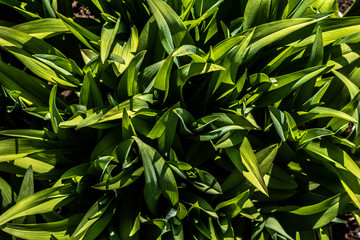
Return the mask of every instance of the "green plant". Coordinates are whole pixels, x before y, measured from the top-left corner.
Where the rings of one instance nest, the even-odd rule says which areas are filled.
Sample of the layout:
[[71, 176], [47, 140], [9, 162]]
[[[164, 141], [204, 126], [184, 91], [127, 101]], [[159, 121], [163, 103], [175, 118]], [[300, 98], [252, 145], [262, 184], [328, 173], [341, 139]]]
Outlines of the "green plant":
[[[70, 5], [61, 5], [62, 1], [0, 1], [0, 5], [22, 14], [22, 19], [5, 19], [0, 21], [0, 83], [5, 95], [15, 103], [7, 108], [25, 113], [23, 130], [15, 124], [0, 132], [0, 196], [1, 201], [0, 218], [1, 239], [174, 239], [329, 239], [327, 225], [341, 213], [351, 212], [359, 218], [360, 198], [360, 170], [358, 162], [360, 140], [358, 125], [360, 56], [358, 0], [348, 13], [356, 16], [339, 18], [335, 0], [292, 1], [250, 0], [246, 1], [198, 0], [148, 0], [140, 1], [88, 0], [78, 1], [90, 8], [95, 17], [91, 19], [72, 19]], [[60, 94], [69, 89], [72, 94], [65, 98]]]

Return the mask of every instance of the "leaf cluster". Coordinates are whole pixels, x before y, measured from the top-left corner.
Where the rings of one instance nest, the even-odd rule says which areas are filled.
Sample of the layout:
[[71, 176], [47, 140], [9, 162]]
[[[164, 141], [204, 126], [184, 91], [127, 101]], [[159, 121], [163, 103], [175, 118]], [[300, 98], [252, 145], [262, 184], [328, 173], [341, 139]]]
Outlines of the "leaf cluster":
[[360, 219], [359, 117], [360, 85], [360, 21], [358, 0], [342, 19], [338, 14], [337, 2], [333, 0], [243, 0], [239, 1], [223, 0], [138, 0], [79, 0], [92, 14], [90, 18], [73, 18], [71, 1], [41, 0], [0, 0], [0, 8], [13, 13], [0, 20], [0, 86], [8, 102], [6, 118], [22, 113], [22, 126], [8, 119], [0, 132], [0, 239], [112, 239], [249, 239], [253, 240], [282, 239], [326, 240], [330, 238], [327, 226], [330, 222], [339, 222], [338, 213], [351, 212]]

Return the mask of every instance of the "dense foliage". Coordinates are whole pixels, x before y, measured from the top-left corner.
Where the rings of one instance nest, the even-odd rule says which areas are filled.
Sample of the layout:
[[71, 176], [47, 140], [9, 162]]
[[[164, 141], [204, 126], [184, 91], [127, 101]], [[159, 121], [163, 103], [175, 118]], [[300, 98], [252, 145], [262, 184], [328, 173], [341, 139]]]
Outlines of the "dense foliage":
[[122, 0], [83, 0], [79, 2], [90, 9], [92, 18], [73, 18], [71, 1], [29, 0], [0, 0], [0, 84], [2, 88], [2, 129], [0, 133], [0, 239], [112, 239], [304, 239], [330, 239], [327, 225], [341, 213], [351, 212], [358, 218], [360, 206], [359, 130], [360, 72], [360, 33], [359, 0], [343, 18], [339, 18], [335, 0], [205, 0]]

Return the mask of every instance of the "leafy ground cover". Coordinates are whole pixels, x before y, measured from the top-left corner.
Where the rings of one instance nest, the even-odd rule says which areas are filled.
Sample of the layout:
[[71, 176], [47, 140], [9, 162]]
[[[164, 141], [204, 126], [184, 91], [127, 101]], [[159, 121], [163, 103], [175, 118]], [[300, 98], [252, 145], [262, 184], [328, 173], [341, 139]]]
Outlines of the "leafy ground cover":
[[5, 13], [0, 21], [0, 82], [3, 91], [1, 108], [7, 113], [1, 116], [4, 123], [0, 139], [1, 239], [172, 239], [329, 239], [328, 223], [343, 222], [337, 216], [342, 213], [351, 212], [359, 219], [360, 187], [358, 114], [359, 100], [359, 1], [340, 19], [336, 1], [190, 1], [78, 1], [91, 11], [92, 18], [73, 18], [71, 2], [29, 1], [0, 1], [1, 10]]

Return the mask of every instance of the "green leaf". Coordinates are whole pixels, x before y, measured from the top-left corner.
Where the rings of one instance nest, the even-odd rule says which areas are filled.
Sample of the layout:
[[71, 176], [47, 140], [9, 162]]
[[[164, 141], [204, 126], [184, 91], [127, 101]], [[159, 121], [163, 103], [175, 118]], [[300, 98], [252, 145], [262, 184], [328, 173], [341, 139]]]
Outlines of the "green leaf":
[[169, 5], [164, 2], [160, 0], [147, 0], [148, 6], [149, 4], [150, 9], [154, 16], [158, 26], [159, 30], [160, 39], [163, 46], [167, 53], [170, 54], [174, 51], [174, 49], [179, 47], [185, 44], [193, 45], [193, 41], [190, 35], [187, 31], [185, 26], [181, 19], [176, 13]]
[[126, 187], [131, 184], [143, 174], [144, 168], [142, 167], [139, 168], [135, 167], [131, 167], [129, 168], [123, 169], [119, 174], [113, 177], [108, 180], [101, 182], [93, 186], [93, 188], [100, 190], [110, 190], [119, 189], [125, 187]]
[[21, 138], [11, 138], [13, 139], [8, 139], [0, 141], [0, 162], [13, 160], [22, 158], [31, 154], [48, 151], [51, 152], [56, 152], [57, 146], [58, 145], [53, 145], [40, 140], [29, 139]]
[[20, 98], [30, 105], [41, 106], [47, 106], [48, 99], [50, 92], [46, 87], [44, 83], [35, 77], [31, 76], [20, 70], [14, 67], [8, 65], [0, 61], [0, 81], [1, 85], [8, 89], [12, 91], [15, 90], [20, 92]]
[[113, 204], [110, 204], [110, 205], [105, 211], [98, 219], [95, 223], [90, 226], [90, 227], [86, 232], [82, 239], [86, 239], [93, 240], [98, 239], [99, 236], [105, 229], [109, 224], [114, 215], [116, 210], [114, 202]]
[[146, 49], [138, 49], [139, 41], [138, 31], [137, 30], [135, 26], [131, 26], [131, 34], [128, 39], [128, 41], [122, 44], [121, 42], [115, 41], [114, 46], [112, 53], [119, 56], [126, 62], [123, 64], [119, 62], [115, 62], [114, 69], [115, 72], [118, 76], [118, 74], [122, 74], [127, 68], [132, 60], [135, 54], [133, 53], [139, 53], [145, 50]]
[[99, 37], [85, 28], [80, 25], [76, 23], [71, 19], [64, 16], [59, 13], [57, 13], [58, 16], [67, 27], [72, 33], [75, 37], [79, 39], [84, 45], [93, 50], [95, 50], [94, 47], [98, 45], [98, 41], [100, 40], [100, 37]]
[[0, 177], [0, 186], [1, 202], [2, 200], [1, 207], [1, 212], [4, 212], [14, 201], [14, 195], [11, 187], [4, 179]]
[[172, 205], [170, 206], [175, 206], [178, 204], [179, 198], [177, 186], [175, 178], [170, 168], [167, 164], [162, 156], [154, 149], [142, 141], [138, 137], [132, 136], [138, 145], [143, 163], [144, 168], [145, 180], [145, 186], [144, 191], [145, 201], [150, 211], [155, 214], [159, 211], [160, 195], [164, 196], [167, 201]]
[[241, 211], [246, 200], [248, 200], [250, 192], [250, 190], [248, 190], [240, 194], [233, 198], [223, 202], [219, 203], [215, 209], [217, 211], [219, 211], [221, 208], [221, 212], [225, 213], [228, 217], [233, 218], [237, 216]]
[[44, 213], [50, 212], [55, 209], [56, 206], [60, 206], [62, 202], [71, 196], [72, 192], [73, 186], [68, 184], [62, 186], [54, 187], [39, 191], [34, 194], [27, 197], [17, 203], [2, 214], [0, 216], [0, 226], [14, 219], [25, 216]]
[[298, 124], [300, 125], [306, 122], [310, 121], [314, 119], [329, 117], [333, 117], [346, 120], [352, 122], [356, 124], [358, 123], [358, 121], [349, 115], [341, 111], [330, 108], [324, 107], [316, 107], [307, 112], [303, 112], [301, 111], [297, 112], [297, 116], [298, 115], [296, 119]]
[[[30, 166], [27, 170], [23, 179], [16, 202], [18, 202], [27, 197], [33, 194], [34, 194], [34, 183], [32, 166], [30, 164]], [[14, 223], [23, 223], [25, 219], [24, 216], [23, 218], [16, 219], [15, 218]], [[33, 218], [31, 222], [35, 222], [35, 218]], [[29, 215], [28, 218], [30, 217]]]
[[288, 239], [293, 240], [295, 240], [292, 237], [287, 234], [281, 225], [276, 218], [272, 217], [270, 217], [266, 220], [265, 225], [265, 227], [269, 229], [273, 230], [277, 232]]
[[[119, 218], [119, 228], [122, 231], [119, 231], [120, 239], [129, 240], [139, 240], [140, 224], [140, 218], [141, 218], [140, 214], [141, 207], [140, 209], [141, 204], [138, 200], [138, 195], [140, 192], [135, 189], [131, 189], [124, 196], [120, 201], [119, 207], [119, 211], [122, 213]], [[133, 204], [127, 204], [131, 202]]]
[[267, 0], [249, 0], [247, 3], [244, 14], [244, 19], [243, 28], [244, 30], [248, 30], [249, 28], [257, 26], [267, 22], [269, 18], [270, 13], [271, 1]]
[[122, 138], [124, 141], [131, 138], [132, 136], [136, 136], [136, 134], [135, 129], [129, 116], [128, 115], [126, 110], [124, 108], [123, 112], [122, 125]]
[[89, 230], [92, 228], [90, 227], [98, 222], [105, 213], [111, 202], [110, 198], [102, 197], [91, 206], [82, 219], [71, 236], [69, 240], [76, 240], [84, 238]]
[[117, 96], [119, 100], [123, 100], [129, 98], [127, 97], [135, 96], [138, 92], [138, 75], [140, 67], [144, 59], [146, 52], [147, 51], [141, 51], [133, 57], [131, 61], [126, 70], [122, 76], [119, 82], [117, 89]]
[[70, 231], [69, 230], [73, 227], [75, 227], [77, 223], [81, 220], [81, 214], [78, 214], [66, 219], [60, 221], [44, 223], [30, 224], [13, 224], [9, 223], [5, 224], [1, 231], [3, 231], [14, 236], [22, 239], [33, 240], [33, 239], [46, 240], [52, 239], [52, 236], [59, 240], [65, 240], [69, 239], [70, 235]]
[[158, 72], [155, 77], [153, 87], [156, 89], [163, 91], [165, 91], [166, 95], [165, 95], [166, 97], [169, 91], [169, 85], [172, 67], [173, 65], [173, 58], [170, 54], [162, 64]]
[[311, 156], [321, 161], [325, 161], [330, 162], [339, 168], [345, 169], [351, 173], [355, 176], [360, 179], [360, 168], [355, 162], [345, 151], [338, 147], [326, 141], [322, 141], [318, 142], [312, 141], [307, 144], [303, 149]]
[[195, 175], [194, 177], [190, 177], [186, 178], [192, 183], [194, 187], [203, 192], [209, 194], [222, 194], [222, 190], [220, 185], [219, 183], [213, 175], [208, 172], [205, 171], [200, 169], [195, 168], [187, 172], [189, 175], [193, 170]]
[[225, 151], [234, 165], [244, 176], [251, 183], [262, 192], [266, 195], [268, 195], [267, 189], [264, 180], [261, 175], [258, 163], [256, 157], [248, 139], [245, 137], [239, 148], [233, 147], [224, 149]]
[[43, 18], [45, 19], [40, 19], [23, 23], [13, 26], [12, 27], [12, 28], [23, 32], [29, 34], [29, 35], [40, 39], [53, 37], [60, 34], [69, 33], [69, 30], [60, 19], [52, 18]]
[[64, 121], [63, 120], [56, 106], [56, 101], [57, 86], [55, 85], [52, 89], [50, 94], [49, 101], [49, 110], [51, 117], [51, 122], [53, 129], [54, 132], [57, 133], [59, 132], [59, 124]]
[[100, 43], [100, 55], [102, 63], [106, 62], [105, 61], [108, 57], [110, 52], [117, 33], [119, 28], [120, 23], [120, 19], [119, 17], [114, 28], [110, 25], [112, 24], [106, 23], [102, 28]]
[[276, 85], [272, 84], [263, 83], [257, 90], [263, 92], [260, 99], [256, 101], [256, 107], [262, 107], [267, 106], [275, 103], [284, 98], [294, 90], [301, 86], [307, 82], [320, 76], [329, 71], [333, 67], [318, 66], [313, 67], [309, 68], [303, 70], [284, 75], [275, 78], [277, 83]]
[[88, 109], [97, 107], [98, 106], [102, 106], [103, 104], [102, 96], [98, 86], [93, 77], [91, 72], [87, 72], [85, 75], [83, 83], [81, 88], [79, 100], [79, 104], [86, 106]]
[[274, 124], [275, 128], [281, 139], [281, 140], [285, 142], [288, 137], [289, 131], [289, 125], [287, 122], [286, 116], [282, 111], [278, 109], [273, 107], [269, 107], [270, 116]]
[[324, 52], [322, 34], [321, 27], [318, 26], [317, 29], [315, 39], [312, 48], [308, 65], [309, 67], [312, 66], [322, 65], [323, 63], [323, 58]]
[[251, 58], [259, 51], [270, 43], [274, 42], [283, 38], [298, 30], [299, 30], [320, 20], [315, 19], [304, 18], [299, 18], [295, 19], [289, 19], [281, 20], [263, 24], [256, 27], [255, 30], [254, 35], [250, 44], [250, 49], [248, 53], [247, 59]]
[[174, 112], [174, 109], [180, 106], [179, 104], [175, 104], [164, 113], [161, 117], [156, 123], [147, 136], [151, 139], [158, 139], [159, 145], [159, 149], [163, 152], [167, 152], [170, 148], [173, 142], [175, 135], [177, 127], [178, 118]]
[[262, 177], [263, 176], [268, 172], [271, 167], [274, 160], [278, 152], [279, 146], [278, 144], [273, 144], [275, 145], [271, 145], [257, 152], [256, 153], [255, 155], [258, 161]]
[[77, 86], [67, 80], [62, 76], [45, 64], [33, 57], [32, 54], [48, 54], [55, 55], [62, 58], [66, 58], [63, 54], [53, 47], [44, 41], [40, 40], [20, 31], [13, 29], [4, 27], [0, 27], [0, 46], [11, 53], [17, 58], [28, 68], [34, 73], [45, 80], [65, 86], [70, 87], [75, 87]]
[[199, 209], [206, 213], [213, 218], [218, 219], [219, 217], [215, 210], [213, 208], [205, 199], [198, 195], [189, 191], [180, 192], [182, 193], [181, 200], [184, 204], [191, 205], [197, 204]]

